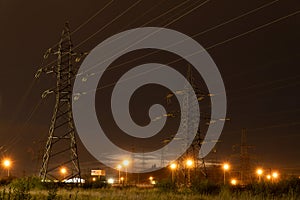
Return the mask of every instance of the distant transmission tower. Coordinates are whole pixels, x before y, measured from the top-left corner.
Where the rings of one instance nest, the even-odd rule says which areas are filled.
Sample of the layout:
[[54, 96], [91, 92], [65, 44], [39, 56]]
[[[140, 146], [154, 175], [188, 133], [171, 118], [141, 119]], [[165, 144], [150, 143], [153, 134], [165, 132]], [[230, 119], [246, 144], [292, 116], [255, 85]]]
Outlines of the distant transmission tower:
[[42, 96], [43, 98], [51, 93], [55, 93], [55, 104], [47, 141], [44, 153], [42, 160], [42, 164], [39, 175], [42, 181], [51, 180], [57, 180], [61, 181], [71, 179], [79, 181], [81, 176], [76, 142], [74, 125], [71, 108], [72, 94], [72, 79], [75, 73], [72, 65], [73, 61], [72, 45], [68, 23], [66, 23], [61, 35], [60, 41], [56, 50], [49, 49], [44, 56], [46, 59], [50, 54], [57, 55], [57, 63], [53, 66], [40, 68], [35, 77], [39, 77], [40, 73], [42, 72], [55, 74], [56, 80], [56, 87], [53, 89], [45, 91]]
[[236, 147], [239, 148], [239, 152], [231, 156], [234, 158], [238, 158], [239, 160], [240, 169], [239, 170], [240, 180], [241, 184], [250, 184], [253, 178], [253, 165], [252, 160], [253, 162], [254, 157], [251, 153], [250, 155], [250, 150], [255, 148], [255, 146], [247, 144], [247, 134], [246, 129], [242, 129], [241, 139], [241, 143], [237, 145], [233, 145], [234, 150]]
[[244, 183], [250, 183], [252, 178], [252, 174], [251, 157], [249, 154], [249, 149], [253, 148], [253, 146], [247, 144], [247, 142], [246, 129], [243, 129], [242, 132], [240, 150], [240, 174], [241, 182]]

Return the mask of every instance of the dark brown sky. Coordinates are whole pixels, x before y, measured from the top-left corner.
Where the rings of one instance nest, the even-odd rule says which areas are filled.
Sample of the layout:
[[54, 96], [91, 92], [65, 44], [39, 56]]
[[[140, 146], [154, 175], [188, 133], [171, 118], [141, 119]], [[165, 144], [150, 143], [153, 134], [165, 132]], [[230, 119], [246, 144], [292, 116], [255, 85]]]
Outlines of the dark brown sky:
[[[206, 48], [216, 63], [224, 79], [228, 100], [228, 116], [232, 120], [227, 122], [218, 145], [216, 155], [212, 156], [222, 160], [229, 158], [232, 153], [232, 145], [239, 143], [242, 128], [248, 128], [248, 142], [255, 146], [255, 152], [260, 163], [267, 167], [286, 169], [300, 169], [299, 130], [300, 125], [299, 108], [300, 97], [299, 93], [300, 75], [299, 61], [300, 55], [300, 13], [250, 33], [224, 43], [222, 42], [272, 21], [300, 10], [300, 2], [296, 0], [281, 0], [263, 9], [220, 27], [195, 37], [198, 42]], [[0, 67], [1, 71], [0, 82], [0, 144], [3, 156], [8, 155], [12, 156], [15, 162], [14, 174], [21, 174], [22, 168], [28, 173], [36, 173], [39, 167], [37, 158], [45, 141], [54, 103], [54, 98], [50, 97], [44, 100], [31, 117], [31, 113], [39, 102], [41, 93], [52, 86], [54, 79], [50, 76], [43, 76], [38, 80], [34, 80], [35, 71], [42, 65], [44, 51], [57, 42], [65, 21], [69, 21], [73, 30], [104, 6], [109, 1], [96, 1], [92, 0], [82, 1], [32, 1], [0, 0]], [[169, 22], [201, 4], [202, 0], [191, 0], [184, 4], [180, 0], [166, 1], [143, 0], [76, 50], [82, 52], [90, 50], [102, 41], [110, 36], [130, 28], [139, 27], [152, 20], [147, 26], [163, 26]], [[181, 32], [191, 36], [273, 1], [257, 0], [229, 0], [225, 1], [211, 0], [204, 5], [192, 11], [167, 27]], [[135, 2], [131, 0], [115, 0], [112, 4], [71, 37], [75, 46], [110, 22]], [[83, 169], [96, 163], [89, 155], [80, 147]], [[157, 19], [154, 18], [170, 11], [169, 13]]]

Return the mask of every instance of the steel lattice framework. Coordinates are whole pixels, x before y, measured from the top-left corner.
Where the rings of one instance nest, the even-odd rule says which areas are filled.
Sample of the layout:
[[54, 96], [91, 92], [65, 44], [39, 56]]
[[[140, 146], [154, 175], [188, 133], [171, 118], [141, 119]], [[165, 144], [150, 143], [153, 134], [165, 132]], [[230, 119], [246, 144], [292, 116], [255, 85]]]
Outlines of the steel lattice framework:
[[[198, 126], [198, 130], [194, 139], [191, 145], [188, 149], [183, 156], [180, 157], [177, 161], [177, 166], [176, 175], [177, 183], [185, 184], [189, 186], [191, 179], [191, 173], [193, 177], [198, 176], [200, 172], [204, 177], [208, 177], [207, 176], [206, 168], [204, 160], [199, 158], [199, 154], [200, 148], [204, 138], [204, 134], [201, 134], [199, 124], [197, 123], [196, 116], [194, 110], [196, 106], [200, 106], [191, 101], [191, 97], [195, 91], [198, 99], [199, 100], [203, 99], [206, 95], [200, 90], [196, 87], [194, 78], [190, 66], [188, 66], [187, 69], [186, 79], [193, 87], [194, 91], [191, 91], [187, 85], [185, 85], [182, 91], [178, 91], [183, 95], [183, 103], [182, 114], [183, 118], [182, 119], [183, 127], [181, 131], [182, 141], [182, 148], [186, 149], [187, 142], [193, 133], [191, 132]], [[193, 162], [192, 172], [187, 168], [186, 163], [187, 159], [191, 159]], [[170, 98], [174, 95], [167, 97], [167, 103], [171, 102]]]
[[[73, 58], [72, 45], [68, 23], [67, 22], [61, 34], [61, 38], [56, 51], [51, 49], [49, 49], [44, 57], [46, 58], [50, 54], [57, 56], [57, 61], [56, 65], [49, 67], [45, 67], [38, 71], [38, 76], [42, 72], [51, 73], [55, 74], [56, 80], [56, 87], [53, 89], [45, 91], [42, 96], [43, 98], [50, 93], [55, 93], [55, 105], [49, 130], [47, 142], [42, 160], [42, 164], [39, 175], [42, 181], [51, 180], [57, 180], [62, 181], [68, 179], [80, 180], [81, 176], [77, 148], [73, 118], [72, 113], [72, 80], [74, 75], [73, 62]], [[63, 172], [60, 168], [64, 168]]]

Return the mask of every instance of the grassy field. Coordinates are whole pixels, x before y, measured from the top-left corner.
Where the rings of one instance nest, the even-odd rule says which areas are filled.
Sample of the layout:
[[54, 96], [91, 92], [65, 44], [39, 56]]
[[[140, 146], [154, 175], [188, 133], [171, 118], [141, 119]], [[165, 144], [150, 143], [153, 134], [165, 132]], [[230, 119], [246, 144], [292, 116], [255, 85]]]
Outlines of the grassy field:
[[[1, 195], [0, 199], [14, 199], [23, 200], [27, 199], [46, 200], [54, 199], [61, 200], [67, 199], [74, 200], [141, 200], [206, 200], [229, 200], [233, 199], [238, 200], [250, 200], [277, 199], [296, 200], [300, 198], [300, 197], [295, 194], [288, 194], [280, 197], [272, 196], [273, 195], [266, 196], [261, 194], [255, 195], [247, 192], [243, 192], [238, 194], [234, 194], [229, 191], [225, 189], [216, 195], [211, 195], [199, 194], [188, 191], [180, 192], [172, 192], [162, 191], [158, 189], [138, 189], [134, 188], [128, 189], [124, 189], [122, 190], [113, 188], [111, 189], [76, 189], [70, 190], [60, 189], [53, 193], [46, 190], [33, 190], [24, 196], [25, 195], [17, 195], [6, 193], [6, 195]], [[1, 193], [3, 194], [3, 188]]]
[[62, 200], [66, 199], [75, 200], [137, 200], [141, 199], [144, 200], [196, 200], [229, 200], [233, 199], [238, 200], [250, 200], [277, 199], [296, 200], [300, 199], [300, 179], [295, 179], [281, 182], [274, 184], [254, 184], [243, 188], [226, 186], [214, 185], [206, 183], [200, 183], [197, 187], [185, 188], [174, 188], [167, 184], [163, 185], [159, 185], [155, 188], [142, 189], [133, 187], [127, 188], [115, 188], [111, 187], [99, 189], [94, 188], [86, 189], [74, 187], [67, 187], [54, 185], [48, 185], [46, 186], [29, 179], [18, 179], [0, 188], [0, 200]]
[[[61, 199], [94, 200], [131, 200], [193, 200], [229, 200], [233, 199], [240, 200], [249, 199], [253, 200], [272, 199], [282, 199], [295, 200], [300, 199], [291, 194], [284, 197], [274, 197], [271, 195], [268, 197], [261, 195], [253, 195], [249, 193], [245, 192], [238, 194], [233, 195], [231, 192], [225, 190], [220, 192], [218, 195], [210, 195], [198, 194], [190, 192], [169, 192], [161, 191], [158, 189], [135, 189], [127, 189], [123, 190], [117, 189], [102, 189], [98, 190], [94, 189], [90, 190], [75, 190], [71, 191], [63, 190], [58, 190], [57, 195], [54, 199]], [[33, 199], [50, 199], [47, 191], [42, 191], [33, 191], [30, 193]]]

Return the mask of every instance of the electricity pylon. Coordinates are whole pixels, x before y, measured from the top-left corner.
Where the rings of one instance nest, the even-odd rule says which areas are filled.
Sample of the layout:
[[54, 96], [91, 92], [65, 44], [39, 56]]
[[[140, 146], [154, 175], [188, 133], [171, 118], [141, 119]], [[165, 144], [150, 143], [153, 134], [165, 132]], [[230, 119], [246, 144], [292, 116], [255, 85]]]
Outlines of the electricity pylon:
[[[184, 155], [180, 157], [177, 161], [177, 167], [176, 172], [177, 180], [184, 179], [185, 184], [189, 185], [191, 180], [190, 179], [190, 170], [186, 163], [189, 158], [193, 163], [191, 167], [193, 172], [200, 172], [204, 177], [207, 177], [206, 166], [203, 158], [199, 158], [199, 154], [200, 148], [204, 138], [204, 134], [201, 134], [199, 126], [197, 122], [196, 116], [194, 111], [196, 106], [199, 106], [198, 102], [191, 101], [192, 95], [196, 94], [198, 101], [200, 101], [208, 95], [196, 87], [194, 78], [190, 66], [188, 66], [187, 71], [186, 78], [189, 83], [193, 88], [194, 91], [191, 91], [187, 85], [184, 86], [183, 90], [174, 92], [183, 95], [183, 100], [182, 115], [182, 119], [183, 126], [181, 132], [181, 136], [184, 138], [177, 138], [182, 139], [183, 143], [182, 144], [182, 148], [186, 148], [188, 143], [189, 137], [194, 134], [192, 130], [198, 129], [196, 135], [190, 147], [186, 151]], [[171, 99], [175, 94], [167, 94], [167, 104], [171, 104]], [[179, 112], [168, 114], [173, 117], [180, 114]], [[200, 173], [196, 173], [198, 177], [199, 174]]]
[[246, 129], [242, 129], [241, 142], [240, 144], [236, 145], [233, 146], [234, 151], [237, 147], [239, 150], [240, 151], [236, 154], [232, 155], [233, 158], [238, 158], [240, 163], [239, 170], [240, 180], [241, 184], [250, 184], [253, 179], [253, 175], [252, 171], [254, 170], [253, 167], [253, 162], [255, 158], [255, 157], [251, 151], [251, 150], [255, 149], [255, 146], [247, 144], [247, 134]]
[[63, 181], [64, 180], [72, 179], [77, 182], [81, 178], [79, 162], [77, 148], [73, 118], [72, 113], [72, 81], [75, 73], [72, 65], [74, 53], [72, 51], [72, 45], [68, 23], [66, 23], [61, 35], [60, 41], [56, 50], [49, 49], [44, 56], [46, 59], [50, 54], [57, 55], [57, 63], [52, 66], [47, 66], [42, 68], [37, 72], [36, 77], [39, 77], [41, 72], [52, 73], [56, 76], [56, 86], [54, 89], [46, 90], [42, 96], [43, 98], [51, 93], [55, 93], [55, 104], [48, 135], [48, 137], [44, 153], [42, 160], [42, 164], [39, 175], [42, 181], [55, 180]]

